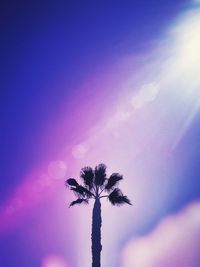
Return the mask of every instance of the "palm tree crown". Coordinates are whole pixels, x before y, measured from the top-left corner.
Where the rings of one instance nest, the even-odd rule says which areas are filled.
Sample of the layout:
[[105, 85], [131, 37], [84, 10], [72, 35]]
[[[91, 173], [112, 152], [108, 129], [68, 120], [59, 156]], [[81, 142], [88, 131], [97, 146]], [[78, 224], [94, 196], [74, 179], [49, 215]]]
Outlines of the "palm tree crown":
[[[108, 179], [106, 173], [106, 164], [100, 164], [95, 167], [94, 171], [90, 166], [88, 166], [81, 169], [80, 176], [83, 182], [83, 185], [79, 184], [74, 178], [70, 178], [65, 181], [65, 185], [70, 187], [70, 191], [71, 189], [77, 197], [77, 199], [71, 202], [70, 206], [83, 203], [88, 203], [90, 199], [99, 199], [105, 197], [109, 200], [112, 205], [118, 205], [127, 204], [132, 205], [130, 201], [127, 196], [123, 195], [122, 191], [117, 187], [119, 181], [123, 179], [123, 176], [118, 173], [113, 173]], [[107, 195], [103, 195], [104, 192]]]

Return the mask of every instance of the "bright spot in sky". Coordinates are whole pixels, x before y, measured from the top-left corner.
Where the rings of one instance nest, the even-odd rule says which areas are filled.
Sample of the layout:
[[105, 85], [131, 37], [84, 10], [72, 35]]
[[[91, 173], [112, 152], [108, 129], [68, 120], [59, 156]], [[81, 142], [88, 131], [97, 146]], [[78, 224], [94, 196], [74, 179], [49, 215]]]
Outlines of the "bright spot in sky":
[[132, 98], [131, 103], [134, 108], [139, 108], [143, 107], [146, 103], [151, 102], [155, 100], [158, 94], [159, 90], [157, 85], [153, 83], [148, 83], [150, 84], [144, 84], [137, 94]]
[[57, 256], [49, 256], [45, 258], [44, 259], [42, 263], [42, 267], [68, 267], [64, 260], [61, 258]]
[[63, 179], [65, 177], [67, 169], [66, 163], [60, 160], [55, 160], [57, 161], [53, 161], [49, 163], [48, 169], [48, 173], [51, 178], [56, 179]]
[[73, 147], [72, 152], [73, 157], [77, 159], [80, 159], [84, 157], [88, 150], [88, 146], [86, 144], [82, 143], [80, 144], [79, 144]]
[[192, 12], [191, 15], [188, 20], [187, 23], [183, 23], [183, 25], [178, 26], [174, 31], [178, 36], [177, 41], [180, 48], [178, 55], [180, 56], [181, 64], [181, 68], [185, 67], [186, 69], [190, 68], [190, 72], [196, 69], [199, 65], [200, 55], [199, 49], [200, 45], [200, 19], [199, 12]]

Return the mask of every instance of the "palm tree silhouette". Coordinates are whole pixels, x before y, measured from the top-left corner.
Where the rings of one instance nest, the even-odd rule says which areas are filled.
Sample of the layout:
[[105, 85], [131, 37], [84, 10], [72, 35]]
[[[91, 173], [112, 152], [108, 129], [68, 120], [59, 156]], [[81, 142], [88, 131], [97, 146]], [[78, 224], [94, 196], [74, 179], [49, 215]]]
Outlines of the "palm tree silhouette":
[[[122, 192], [117, 186], [119, 181], [123, 179], [123, 176], [118, 173], [113, 173], [108, 179], [106, 173], [106, 164], [100, 164], [95, 167], [94, 171], [90, 166], [82, 168], [80, 173], [80, 177], [83, 181], [83, 185], [79, 184], [74, 178], [70, 178], [65, 181], [66, 187], [70, 186], [70, 190], [72, 190], [78, 198], [70, 203], [69, 207], [73, 206], [77, 204], [88, 203], [91, 198], [95, 200], [93, 209], [92, 220], [92, 233], [91, 237], [92, 241], [92, 267], [101, 267], [100, 259], [102, 247], [101, 242], [101, 226], [102, 222], [101, 215], [101, 205], [100, 198], [106, 198], [110, 201], [112, 205], [116, 205], [119, 206], [123, 204], [127, 204], [132, 205], [130, 201]], [[103, 195], [104, 191], [107, 194]]]

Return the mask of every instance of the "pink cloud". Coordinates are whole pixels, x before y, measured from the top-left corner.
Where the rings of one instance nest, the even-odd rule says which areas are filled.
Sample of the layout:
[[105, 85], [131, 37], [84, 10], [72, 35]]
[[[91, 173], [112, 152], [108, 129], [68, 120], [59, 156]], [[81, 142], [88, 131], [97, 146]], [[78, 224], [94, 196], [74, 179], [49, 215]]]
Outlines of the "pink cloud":
[[126, 245], [123, 250], [120, 258], [122, 267], [186, 267], [196, 267], [200, 266], [200, 253], [199, 255], [200, 247], [200, 201], [189, 205], [178, 213], [165, 218], [158, 225], [152, 232], [145, 236], [135, 239], [130, 240]]

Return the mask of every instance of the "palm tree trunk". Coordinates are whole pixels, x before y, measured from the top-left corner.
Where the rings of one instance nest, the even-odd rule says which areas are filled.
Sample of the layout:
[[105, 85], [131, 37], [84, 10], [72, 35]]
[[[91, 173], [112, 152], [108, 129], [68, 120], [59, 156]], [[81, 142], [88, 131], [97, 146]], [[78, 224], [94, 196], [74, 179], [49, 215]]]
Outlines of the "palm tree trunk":
[[99, 198], [96, 198], [95, 201], [93, 209], [92, 222], [92, 233], [91, 237], [92, 241], [92, 267], [99, 267], [101, 266], [100, 261], [101, 252], [102, 248], [101, 241], [101, 226], [102, 222], [101, 215], [101, 204]]

